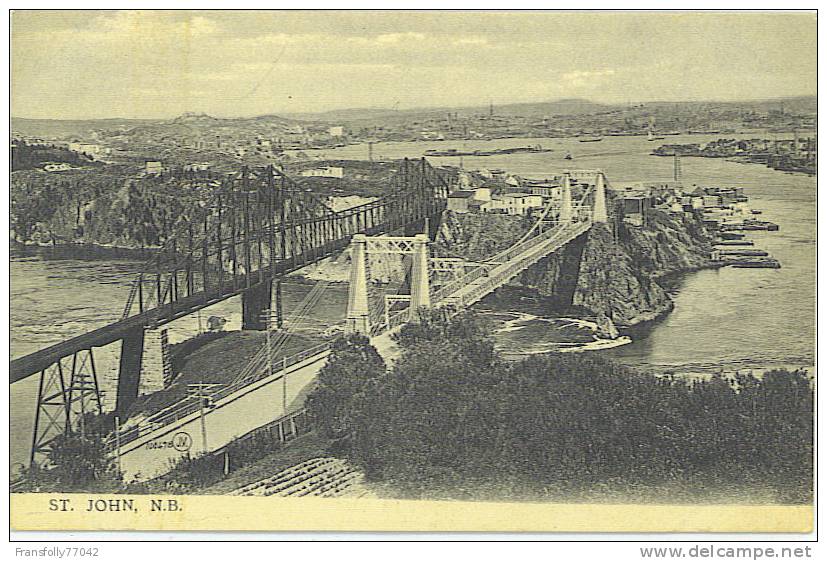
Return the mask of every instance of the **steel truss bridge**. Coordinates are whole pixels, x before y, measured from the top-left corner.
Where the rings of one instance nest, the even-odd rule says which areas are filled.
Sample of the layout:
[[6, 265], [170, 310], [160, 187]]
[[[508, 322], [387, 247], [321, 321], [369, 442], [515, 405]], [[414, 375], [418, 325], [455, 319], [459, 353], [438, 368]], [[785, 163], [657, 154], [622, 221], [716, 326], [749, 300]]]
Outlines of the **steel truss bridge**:
[[445, 208], [449, 186], [445, 176], [423, 160], [401, 160], [398, 171], [387, 182], [386, 195], [372, 202], [338, 212], [329, 208], [323, 201], [272, 166], [256, 170], [246, 168], [224, 180], [208, 201], [186, 216], [182, 216], [167, 239], [133, 283], [120, 320], [11, 361], [9, 378], [12, 384], [36, 375], [40, 375], [31, 457], [32, 463], [49, 450], [49, 443], [58, 435], [81, 429], [86, 414], [102, 411], [93, 349], [121, 341], [116, 412], [123, 415], [138, 396], [145, 332], [234, 296], [242, 295], [244, 329], [263, 329], [262, 312], [270, 308], [272, 281], [344, 249], [356, 234], [374, 235], [411, 229], [418, 231], [425, 220], [439, 217]]
[[[594, 223], [607, 222], [604, 176], [597, 170], [584, 170], [564, 176], [562, 201], [549, 203], [528, 232], [508, 248], [479, 262], [472, 262], [459, 258], [432, 258], [428, 252], [429, 237], [421, 234], [409, 236], [355, 234], [350, 241], [351, 265], [346, 330], [374, 337], [385, 335], [411, 321], [417, 321], [420, 308], [444, 306], [459, 310], [467, 308], [540, 260], [554, 253], [589, 230]], [[289, 368], [318, 357], [326, 358], [331, 349], [330, 343], [324, 343], [268, 364], [266, 347], [244, 367], [239, 367], [242, 374], [234, 383], [218, 388], [210, 394], [210, 401], [220, 407], [242, 393], [249, 391], [248, 387], [274, 377], [285, 377]], [[131, 447], [135, 441], [146, 439], [169, 430], [175, 423], [184, 423], [198, 413], [199, 405], [191, 400], [183, 400], [152, 415], [118, 434], [120, 446]], [[403, 256], [402, 265], [397, 278], [391, 278], [379, 295], [370, 281], [370, 256], [377, 254]], [[582, 180], [584, 176], [594, 183], [584, 189], [578, 201], [572, 201], [570, 180], [574, 177]], [[289, 414], [273, 423], [281, 422], [293, 414]], [[259, 430], [251, 426], [238, 429]]]

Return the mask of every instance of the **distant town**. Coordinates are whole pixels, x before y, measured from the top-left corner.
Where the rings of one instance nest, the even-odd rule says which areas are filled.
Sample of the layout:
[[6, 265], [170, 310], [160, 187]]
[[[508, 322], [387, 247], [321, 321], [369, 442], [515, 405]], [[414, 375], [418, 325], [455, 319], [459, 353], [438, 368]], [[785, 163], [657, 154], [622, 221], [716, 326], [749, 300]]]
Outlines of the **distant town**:
[[299, 119], [270, 115], [248, 118], [217, 118], [201, 113], [188, 113], [167, 121], [104, 120], [100, 121], [61, 121], [12, 119], [12, 170], [20, 170], [34, 165], [49, 172], [62, 172], [85, 165], [67, 154], [62, 157], [54, 154], [31, 163], [15, 157], [21, 145], [57, 147], [85, 156], [88, 161], [126, 165], [135, 173], [141, 171], [151, 174], [171, 169], [230, 171], [242, 163], [254, 166], [318, 159], [320, 152], [352, 144], [367, 144], [366, 159], [380, 159], [381, 154], [370, 154], [373, 144], [391, 141], [452, 141], [512, 138], [578, 138], [593, 140], [606, 136], [647, 136], [657, 138], [681, 134], [712, 134], [755, 133], [766, 139], [771, 134], [797, 132], [802, 139], [813, 138], [813, 143], [805, 146], [815, 154], [816, 98], [794, 98], [781, 101], [729, 103], [656, 103], [609, 106], [581, 100], [563, 100], [549, 103], [497, 105], [479, 108], [392, 111], [372, 110], [324, 113]]

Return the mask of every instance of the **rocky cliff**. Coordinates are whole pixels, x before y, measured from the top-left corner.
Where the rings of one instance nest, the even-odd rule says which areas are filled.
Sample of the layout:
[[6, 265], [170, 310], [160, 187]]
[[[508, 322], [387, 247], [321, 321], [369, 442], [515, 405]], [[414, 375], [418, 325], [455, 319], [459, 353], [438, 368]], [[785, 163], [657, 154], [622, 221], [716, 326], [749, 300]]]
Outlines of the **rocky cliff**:
[[[656, 280], [666, 275], [693, 270], [710, 266], [709, 256], [711, 239], [699, 220], [693, 217], [674, 216], [653, 210], [647, 216], [646, 224], [642, 228], [618, 222], [614, 225], [597, 225], [560, 251], [534, 265], [514, 279], [510, 284], [527, 289], [544, 298], [550, 312], [574, 309], [582, 315], [606, 316], [621, 326], [630, 326], [654, 319], [670, 310], [673, 304], [667, 293]], [[519, 217], [446, 213], [436, 241], [435, 253], [445, 255], [466, 255], [472, 259], [477, 259], [508, 246], [519, 238], [529, 225]]]
[[492, 214], [460, 214], [450, 211], [444, 211], [432, 248], [433, 255], [443, 257], [460, 257], [473, 261], [479, 260], [497, 253], [515, 243], [531, 227], [531, 222], [526, 218], [519, 216]]

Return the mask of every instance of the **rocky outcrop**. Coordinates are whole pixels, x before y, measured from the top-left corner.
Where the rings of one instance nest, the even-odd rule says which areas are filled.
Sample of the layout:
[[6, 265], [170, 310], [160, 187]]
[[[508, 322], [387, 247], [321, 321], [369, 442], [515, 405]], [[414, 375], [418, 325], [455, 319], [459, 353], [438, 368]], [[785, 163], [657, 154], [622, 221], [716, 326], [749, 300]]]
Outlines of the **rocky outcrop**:
[[433, 255], [443, 257], [459, 257], [474, 261], [489, 257], [515, 243], [531, 227], [531, 222], [526, 218], [519, 216], [492, 214], [460, 214], [450, 211], [444, 211], [432, 248]]
[[711, 239], [700, 221], [694, 217], [675, 216], [653, 210], [647, 216], [646, 224], [642, 227], [630, 226], [622, 222], [612, 225], [596, 225], [587, 233], [563, 251], [539, 263], [520, 276], [519, 283], [536, 289], [558, 306], [580, 308], [584, 314], [607, 317], [619, 326], [626, 327], [652, 320], [670, 311], [674, 305], [671, 298], [657, 281], [664, 276], [712, 266], [710, 261]]
[[[531, 267], [513, 279], [510, 284], [529, 289], [542, 297], [551, 312], [574, 309], [584, 316], [604, 316], [620, 327], [627, 327], [657, 318], [673, 308], [672, 300], [657, 281], [663, 276], [712, 266], [709, 259], [712, 239], [696, 217], [675, 216], [652, 210], [641, 228], [622, 223], [597, 225], [559, 251]], [[528, 229], [528, 223], [519, 217], [446, 213], [434, 252], [441, 255], [465, 255], [471, 259], [478, 259], [503, 249], [518, 239]]]

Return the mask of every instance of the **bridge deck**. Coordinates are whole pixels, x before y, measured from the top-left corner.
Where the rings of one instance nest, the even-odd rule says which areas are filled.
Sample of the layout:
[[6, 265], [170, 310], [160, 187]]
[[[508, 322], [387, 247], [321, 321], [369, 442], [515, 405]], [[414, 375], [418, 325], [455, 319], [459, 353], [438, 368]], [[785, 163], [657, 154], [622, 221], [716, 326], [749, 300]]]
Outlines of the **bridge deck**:
[[[240, 275], [208, 290], [177, 300], [172, 309], [169, 304], [140, 313], [104, 326], [13, 360], [10, 364], [10, 383], [14, 383], [40, 372], [59, 360], [82, 350], [108, 345], [121, 339], [129, 332], [137, 328], [149, 326], [160, 326], [242, 293], [261, 283], [260, 278], [271, 279], [296, 271], [306, 266], [317, 262], [347, 247], [350, 236], [328, 243], [314, 251], [277, 262], [274, 267], [244, 275]], [[364, 231], [369, 234], [379, 233], [385, 229], [384, 225]]]

